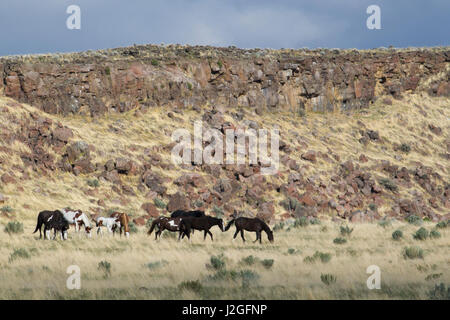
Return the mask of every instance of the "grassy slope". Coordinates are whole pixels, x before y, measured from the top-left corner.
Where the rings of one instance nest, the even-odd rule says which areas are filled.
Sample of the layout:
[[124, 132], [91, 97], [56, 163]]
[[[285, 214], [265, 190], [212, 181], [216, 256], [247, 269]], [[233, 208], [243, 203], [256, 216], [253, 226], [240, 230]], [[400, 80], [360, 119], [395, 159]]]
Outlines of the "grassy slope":
[[[31, 178], [16, 184], [1, 185], [0, 192], [8, 198], [5, 204], [13, 208], [15, 217], [24, 224], [25, 233], [11, 236], [0, 230], [0, 298], [270, 298], [427, 298], [427, 292], [437, 282], [449, 283], [449, 230], [443, 231], [441, 239], [418, 242], [410, 236], [418, 227], [398, 223], [404, 231], [406, 239], [396, 243], [390, 239], [394, 226], [386, 229], [371, 224], [357, 225], [349, 243], [339, 246], [331, 241], [338, 236], [338, 225], [327, 222], [328, 231], [322, 231], [320, 225], [275, 233], [276, 241], [274, 245], [243, 245], [238, 241], [231, 244], [232, 231], [222, 234], [215, 230], [218, 241], [213, 244], [201, 242], [199, 234], [195, 234], [193, 243], [178, 243], [171, 239], [157, 243], [146, 237], [143, 228], [129, 240], [106, 237], [102, 239], [75, 239], [65, 242], [39, 242], [31, 233], [34, 229], [36, 213], [44, 209], [71, 206], [87, 211], [97, 206], [96, 200], [104, 199], [108, 208], [117, 207], [134, 215], [143, 214], [139, 206], [147, 199], [139, 192], [128, 204], [120, 205], [120, 196], [111, 193], [111, 184], [102, 181], [94, 196], [87, 196], [84, 192], [90, 189], [85, 181], [90, 177], [56, 172], [50, 177], [28, 170]], [[341, 156], [341, 162], [348, 159], [357, 160], [362, 152], [371, 160], [362, 166], [372, 167], [381, 158], [403, 166], [417, 161], [431, 167], [442, 176], [444, 181], [450, 181], [448, 162], [438, 155], [445, 152], [444, 143], [450, 132], [450, 111], [448, 99], [414, 95], [384, 106], [381, 99], [371, 108], [351, 115], [335, 114], [308, 114], [303, 118], [287, 113], [251, 115], [251, 119], [269, 128], [273, 124], [280, 124], [282, 137], [300, 149], [292, 156], [302, 165], [309, 165], [305, 172], [309, 175], [319, 175], [325, 182], [333, 172], [331, 164], [321, 159], [313, 166], [298, 157], [305, 151], [298, 140], [288, 132], [293, 129], [309, 145], [308, 149], [326, 152], [328, 147]], [[140, 155], [145, 149], [169, 143], [173, 128], [183, 126], [192, 129], [192, 122], [200, 116], [194, 110], [185, 110], [182, 122], [170, 119], [162, 109], [155, 108], [136, 117], [133, 110], [127, 114], [109, 115], [100, 119], [88, 119], [76, 116], [64, 118], [54, 115], [44, 115], [75, 130], [75, 140], [83, 140], [95, 146], [94, 160], [102, 162], [122, 155], [128, 157]], [[234, 270], [253, 269], [261, 278], [248, 289], [241, 289], [241, 282], [208, 282], [206, 277], [214, 272], [204, 268], [210, 257], [224, 251], [228, 267]], [[358, 141], [359, 119], [369, 128], [378, 131], [387, 142], [383, 144], [370, 143], [364, 148]], [[82, 291], [70, 291], [65, 288], [66, 269], [69, 264], [78, 264], [82, 271]], [[382, 291], [367, 290], [365, 283], [368, 276], [365, 271], [370, 264], [380, 265], [382, 273]], [[276, 260], [272, 270], [267, 270], [259, 265], [240, 267], [239, 260], [249, 255]], [[31, 106], [14, 104], [11, 100], [0, 97], [0, 104], [16, 116], [29, 111], [42, 113]], [[402, 255], [403, 247], [418, 244], [425, 250], [425, 260], [405, 260]], [[317, 250], [333, 254], [330, 263], [306, 264], [303, 259]], [[183, 281], [199, 279], [204, 288], [197, 293], [188, 290], [178, 293], [177, 285]], [[21, 162], [19, 155], [0, 154], [3, 170]], [[98, 262], [106, 259], [112, 263], [112, 276], [106, 280], [97, 268]], [[24, 248], [31, 254], [30, 258], [9, 261], [11, 253], [18, 248]], [[330, 273], [337, 276], [337, 283], [327, 288], [320, 280], [320, 273]], [[394, 142], [411, 144], [412, 151], [406, 155], [393, 150]], [[430, 122], [442, 127], [443, 135], [428, 139]], [[149, 270], [145, 263], [166, 260], [167, 265]], [[181, 174], [179, 169], [160, 171], [166, 177], [176, 178]], [[425, 277], [434, 273], [444, 273], [438, 280], [426, 281]], [[283, 200], [276, 192], [267, 193], [268, 200]], [[27, 149], [23, 144], [16, 143], [9, 148], [18, 151]], [[288, 247], [300, 250], [299, 254], [287, 255]], [[170, 162], [170, 153], [159, 152], [166, 162]], [[128, 177], [130, 184], [136, 185], [138, 177]], [[109, 130], [110, 124], [120, 129], [117, 134]], [[276, 206], [276, 214], [284, 213], [281, 207]], [[170, 193], [176, 190], [173, 185], [167, 184]], [[2, 120], [7, 121], [7, 113], [1, 112]], [[389, 201], [385, 208], [380, 208], [381, 213], [390, 208]], [[0, 218], [0, 224], [8, 223], [8, 219]], [[395, 155], [401, 155], [403, 160], [396, 159]], [[420, 189], [413, 181], [414, 189]], [[427, 111], [425, 117], [420, 110]], [[136, 149], [128, 148], [132, 143]]]

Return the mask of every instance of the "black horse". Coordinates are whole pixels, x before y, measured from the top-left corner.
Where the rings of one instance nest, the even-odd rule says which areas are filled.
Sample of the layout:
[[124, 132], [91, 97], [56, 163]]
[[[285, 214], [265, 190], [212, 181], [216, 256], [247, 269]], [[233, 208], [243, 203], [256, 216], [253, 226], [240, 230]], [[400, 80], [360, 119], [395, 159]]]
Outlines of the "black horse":
[[[184, 211], [186, 210], [177, 210], [173, 212], [172, 211], [171, 217], [174, 218], [178, 217], [182, 218], [189, 217], [201, 217], [205, 216], [205, 212], [200, 210]], [[192, 233], [194, 233], [194, 230], [192, 230]]]
[[63, 214], [58, 210], [52, 211], [44, 210], [39, 213], [37, 221], [37, 225], [33, 233], [36, 233], [39, 229], [40, 235], [40, 240], [42, 237], [41, 229], [44, 224], [44, 239], [46, 239], [46, 235], [47, 231], [53, 229], [54, 233], [53, 239], [55, 239], [57, 230], [61, 232], [61, 239], [65, 239], [64, 235], [69, 228], [69, 222], [65, 218]]
[[190, 232], [194, 230], [204, 231], [204, 241], [208, 233], [210, 236], [213, 242], [213, 235], [209, 230], [212, 226], [216, 225], [220, 228], [222, 232], [224, 231], [223, 226], [223, 220], [221, 219], [209, 216], [203, 216], [201, 217], [186, 217], [182, 219], [180, 225], [180, 229], [183, 233], [182, 238], [186, 235], [190, 240]]
[[236, 231], [233, 237], [234, 240], [239, 232], [240, 232], [242, 238], [245, 243], [244, 230], [249, 231], [256, 232], [257, 237], [254, 242], [258, 241], [258, 239], [261, 244], [261, 231], [266, 231], [269, 241], [272, 243], [274, 239], [272, 230], [270, 230], [269, 226], [264, 222], [258, 218], [254, 218], [238, 217], [240, 218], [233, 219], [229, 222], [225, 229], [226, 232], [231, 226], [234, 223], [236, 227]]
[[205, 216], [205, 212], [200, 210], [187, 211], [183, 210], [175, 210], [171, 215], [172, 218], [181, 217], [201, 217]]

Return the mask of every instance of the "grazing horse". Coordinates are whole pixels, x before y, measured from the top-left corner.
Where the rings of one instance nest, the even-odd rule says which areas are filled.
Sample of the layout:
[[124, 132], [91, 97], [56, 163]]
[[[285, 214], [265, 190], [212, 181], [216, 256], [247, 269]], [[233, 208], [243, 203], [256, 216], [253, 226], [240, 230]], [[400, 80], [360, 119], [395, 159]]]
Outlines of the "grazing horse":
[[[129, 216], [125, 213], [115, 212], [110, 215], [111, 218], [115, 218], [119, 219], [120, 224], [118, 225], [120, 234], [120, 237], [122, 234], [122, 228], [124, 231], [124, 233], [127, 238], [129, 238]], [[114, 229], [116, 228], [114, 227], [113, 227]]]
[[147, 234], [150, 236], [156, 226], [158, 227], [158, 231], [155, 232], [155, 239], [156, 241], [159, 235], [159, 238], [162, 232], [162, 231], [167, 230], [171, 232], [179, 232], [179, 235], [178, 239], [179, 241], [182, 233], [182, 231], [180, 228], [180, 224], [183, 218], [178, 217], [174, 218], [170, 217], [161, 216], [159, 217], [153, 221]]
[[87, 214], [82, 213], [76, 220], [78, 227], [79, 230], [83, 225], [85, 228], [86, 236], [89, 238], [93, 237], [92, 236], [91, 232], [92, 228], [92, 225], [89, 219], [86, 215]]
[[108, 217], [110, 218], [103, 217], [99, 217], [95, 220], [97, 229], [97, 234], [99, 234], [103, 235], [101, 228], [102, 227], [106, 227], [109, 233], [113, 233], [113, 236], [116, 228], [117, 226], [120, 230], [120, 221], [118, 218], [114, 218]]
[[[171, 216], [172, 218], [179, 217], [200, 217], [205, 216], [205, 212], [200, 210], [184, 211], [186, 210], [177, 210], [173, 212], [172, 212]], [[194, 234], [194, 229], [192, 229], [192, 234]]]
[[213, 235], [209, 230], [212, 226], [216, 225], [220, 228], [222, 232], [224, 231], [223, 226], [223, 220], [221, 219], [209, 216], [204, 216], [200, 217], [187, 217], [182, 219], [180, 229], [184, 232], [183, 239], [185, 235], [190, 239], [190, 234], [191, 230], [195, 230], [204, 231], [204, 239], [205, 241], [208, 233], [213, 241]]
[[205, 212], [200, 210], [189, 211], [179, 210], [175, 210], [171, 215], [172, 218], [179, 217], [200, 217], [205, 216]]
[[86, 215], [80, 210], [71, 210], [67, 208], [60, 210], [70, 225], [74, 225], [75, 229], [77, 233], [81, 230], [81, 226], [85, 225], [85, 230], [86, 234], [90, 239], [91, 235], [91, 231], [92, 227], [90, 222]]
[[56, 232], [59, 231], [61, 232], [61, 239], [63, 240], [67, 239], [67, 231], [69, 228], [69, 224], [62, 213], [58, 210], [52, 211], [44, 210], [39, 213], [35, 230], [33, 233], [37, 232], [39, 229], [40, 235], [40, 240], [42, 237], [41, 229], [44, 224], [44, 239], [49, 238], [49, 234], [52, 228], [54, 230], [54, 234], [53, 239], [57, 238], [56, 237]]
[[240, 232], [242, 238], [245, 243], [244, 230], [249, 231], [256, 232], [257, 237], [254, 242], [258, 241], [258, 239], [261, 244], [261, 231], [266, 231], [269, 241], [272, 242], [274, 241], [273, 233], [267, 224], [258, 218], [254, 218], [238, 217], [240, 218], [233, 219], [229, 222], [225, 229], [226, 232], [231, 226], [234, 223], [236, 227], [236, 231], [233, 237], [233, 241], [239, 232]]

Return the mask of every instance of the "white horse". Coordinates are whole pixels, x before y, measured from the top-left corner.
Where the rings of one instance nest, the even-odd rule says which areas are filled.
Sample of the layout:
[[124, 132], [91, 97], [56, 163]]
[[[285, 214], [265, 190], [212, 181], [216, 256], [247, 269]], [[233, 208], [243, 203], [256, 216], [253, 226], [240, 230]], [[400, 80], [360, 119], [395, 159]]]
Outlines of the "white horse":
[[101, 227], [106, 227], [109, 233], [113, 233], [113, 230], [115, 226], [115, 230], [120, 230], [120, 226], [121, 226], [119, 218], [112, 217], [112, 218], [103, 217], [99, 217], [96, 219], [97, 235], [99, 232], [102, 236], [103, 235]]
[[84, 225], [85, 227], [86, 236], [90, 238], [91, 238], [91, 234], [90, 230], [92, 229], [92, 226], [87, 216], [80, 210], [74, 210], [62, 209], [61, 211], [63, 214], [65, 218], [69, 223], [69, 224], [74, 225], [75, 229], [77, 233], [81, 230], [81, 226]]

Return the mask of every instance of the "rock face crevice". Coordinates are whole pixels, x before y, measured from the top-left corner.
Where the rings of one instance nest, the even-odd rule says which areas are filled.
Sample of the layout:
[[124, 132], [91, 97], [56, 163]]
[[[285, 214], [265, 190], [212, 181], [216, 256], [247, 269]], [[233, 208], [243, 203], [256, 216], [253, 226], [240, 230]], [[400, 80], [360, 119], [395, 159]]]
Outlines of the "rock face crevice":
[[450, 47], [406, 50], [384, 49], [363, 51], [351, 50], [244, 50], [233, 47], [219, 48], [200, 46], [161, 46], [147, 45], [91, 52], [29, 56], [0, 57], [0, 92], [9, 97], [34, 105], [49, 113], [67, 114], [83, 112], [96, 115], [111, 111], [123, 112], [138, 107], [166, 106], [179, 108], [209, 104], [218, 107], [239, 106], [253, 108], [258, 112], [284, 110], [299, 112], [306, 110], [319, 112], [342, 111], [367, 107], [381, 95], [399, 97], [405, 92], [425, 91], [432, 95], [450, 96]]

